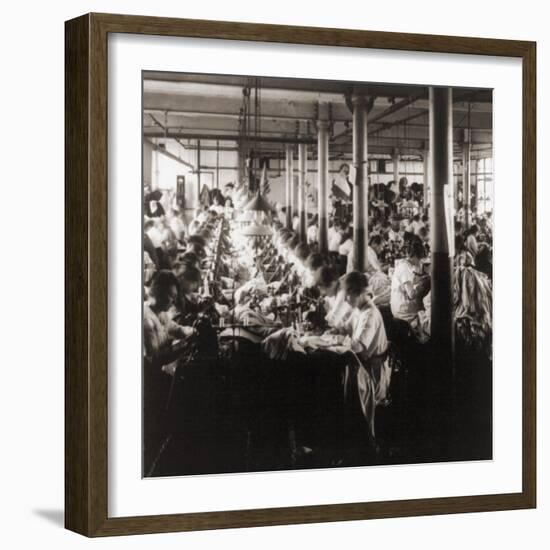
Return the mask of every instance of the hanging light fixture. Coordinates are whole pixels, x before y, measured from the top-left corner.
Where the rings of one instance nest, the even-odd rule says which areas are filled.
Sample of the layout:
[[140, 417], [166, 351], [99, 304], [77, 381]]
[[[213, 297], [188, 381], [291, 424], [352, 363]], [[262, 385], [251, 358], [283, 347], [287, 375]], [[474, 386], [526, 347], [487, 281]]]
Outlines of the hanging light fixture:
[[260, 190], [254, 196], [242, 209], [244, 211], [249, 211], [269, 213], [276, 211], [274, 207], [268, 202], [262, 194]]

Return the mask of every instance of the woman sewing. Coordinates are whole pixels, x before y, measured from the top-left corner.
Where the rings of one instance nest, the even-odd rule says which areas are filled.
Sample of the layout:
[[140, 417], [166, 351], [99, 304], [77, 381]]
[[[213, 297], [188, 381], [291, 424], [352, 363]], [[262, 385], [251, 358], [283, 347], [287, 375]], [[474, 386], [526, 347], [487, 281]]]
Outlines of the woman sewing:
[[430, 276], [424, 272], [424, 260], [426, 252], [423, 244], [418, 237], [414, 237], [409, 241], [407, 257], [396, 262], [391, 284], [391, 297], [390, 301], [391, 311], [394, 317], [405, 321], [409, 323], [415, 319], [419, 310], [422, 309], [422, 298], [428, 293], [430, 286]]
[[353, 309], [344, 326], [344, 332], [349, 338], [349, 344], [352, 350], [358, 357], [373, 377], [376, 389], [376, 404], [382, 402], [386, 397], [389, 375], [386, 358], [388, 346], [388, 342], [383, 320], [381, 313], [374, 303], [368, 291], [368, 279], [366, 275], [357, 271], [348, 274], [342, 279], [341, 284], [345, 297], [345, 301]]
[[366, 275], [357, 271], [353, 271], [342, 278], [340, 282], [346, 304], [351, 308], [351, 312], [341, 327], [337, 329], [339, 335], [337, 343], [350, 349], [353, 354], [344, 370], [343, 383], [344, 398], [348, 408], [353, 411], [357, 401], [363, 418], [367, 425], [368, 440], [373, 446], [375, 436], [374, 419], [376, 406], [386, 401], [391, 373], [387, 358], [388, 342], [381, 313], [374, 304], [368, 292], [368, 279]]
[[150, 298], [144, 305], [143, 313], [144, 317], [144, 352], [146, 363], [146, 368], [157, 370], [164, 370], [177, 358], [177, 354], [171, 345], [175, 339], [187, 338], [195, 331], [190, 327], [180, 325], [172, 320], [168, 313], [175, 303], [178, 296], [178, 281], [175, 275], [169, 270], [160, 270], [154, 275], [149, 294]]
[[174, 304], [178, 294], [178, 282], [174, 274], [168, 270], [160, 270], [154, 275], [149, 293], [150, 297], [143, 307], [143, 335], [144, 353], [143, 376], [143, 416], [144, 474], [150, 474], [154, 465], [157, 454], [170, 429], [167, 416], [170, 390], [177, 361], [182, 351], [182, 346], [174, 345], [179, 338], [184, 341], [194, 333], [194, 328], [181, 326], [172, 320], [168, 313]]

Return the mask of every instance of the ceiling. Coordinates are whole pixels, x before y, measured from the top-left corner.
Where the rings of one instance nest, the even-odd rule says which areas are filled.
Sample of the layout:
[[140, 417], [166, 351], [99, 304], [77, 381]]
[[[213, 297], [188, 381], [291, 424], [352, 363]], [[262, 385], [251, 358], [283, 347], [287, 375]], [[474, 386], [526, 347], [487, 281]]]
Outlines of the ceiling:
[[[368, 116], [369, 155], [378, 156], [391, 155], [397, 148], [402, 155], [420, 155], [428, 146], [429, 135], [428, 120], [428, 88], [424, 86], [265, 77], [253, 77], [157, 72], [146, 72], [143, 76], [144, 137], [154, 140], [177, 139], [180, 143], [193, 148], [200, 139], [202, 146], [236, 150], [243, 135], [240, 131], [244, 98], [243, 90], [250, 90], [251, 130], [249, 134], [263, 155], [280, 155], [286, 143], [316, 143], [316, 122], [320, 108], [331, 121], [330, 140], [330, 154], [332, 158], [350, 158], [352, 150], [352, 113], [348, 105], [351, 92], [362, 92], [375, 100]], [[492, 93], [491, 89], [453, 88], [453, 109], [455, 154], [459, 154], [464, 129], [471, 129], [472, 157], [492, 156]], [[256, 96], [258, 116], [254, 117]], [[315, 157], [315, 147], [311, 146], [310, 153]]]

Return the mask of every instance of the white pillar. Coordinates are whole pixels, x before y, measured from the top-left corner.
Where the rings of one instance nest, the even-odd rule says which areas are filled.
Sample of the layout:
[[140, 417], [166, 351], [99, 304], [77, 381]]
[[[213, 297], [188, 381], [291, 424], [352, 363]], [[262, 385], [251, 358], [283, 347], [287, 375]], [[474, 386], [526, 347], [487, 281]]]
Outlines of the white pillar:
[[153, 149], [152, 154], [152, 172], [151, 185], [151, 189], [154, 190], [158, 189], [159, 185], [159, 153]]
[[463, 136], [463, 147], [462, 151], [463, 155], [462, 162], [463, 199], [464, 215], [464, 220], [465, 228], [470, 228], [471, 194], [471, 172], [470, 167], [471, 163], [470, 160], [471, 150], [469, 130], [465, 129]]
[[423, 191], [423, 200], [424, 212], [427, 213], [427, 207], [429, 200], [430, 194], [430, 165], [429, 148], [424, 150], [423, 157], [424, 180]]
[[306, 176], [307, 154], [306, 143], [300, 143], [298, 152], [299, 154], [299, 174], [298, 197], [298, 211], [300, 220], [299, 231], [300, 240], [304, 242], [307, 240], [306, 233], [306, 201], [305, 186]]
[[285, 211], [286, 227], [291, 230], [292, 226], [292, 202], [291, 198], [292, 190], [292, 147], [289, 143], [285, 147], [286, 158], [285, 159], [285, 178], [286, 176], [285, 184], [286, 182], [285, 191]]
[[399, 182], [400, 177], [399, 166], [399, 160], [400, 156], [399, 154], [399, 150], [396, 148], [393, 153], [392, 157], [393, 169], [393, 178], [395, 183], [397, 195], [400, 191]]

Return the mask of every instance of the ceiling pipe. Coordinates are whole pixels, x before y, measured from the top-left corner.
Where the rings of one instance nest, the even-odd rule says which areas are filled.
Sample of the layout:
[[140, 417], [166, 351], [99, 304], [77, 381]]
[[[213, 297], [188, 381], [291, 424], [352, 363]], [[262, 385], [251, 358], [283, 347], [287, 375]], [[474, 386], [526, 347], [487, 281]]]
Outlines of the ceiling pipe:
[[[220, 134], [198, 133], [191, 133], [179, 131], [166, 133], [157, 131], [149, 131], [145, 133], [145, 138], [188, 139], [222, 141], [234, 141], [239, 142], [243, 140], [243, 137], [237, 134]], [[258, 136], [255, 140], [268, 143], [299, 143], [312, 144], [316, 143], [316, 139], [295, 136], [290, 137]]]
[[[153, 108], [144, 108], [144, 113], [152, 115], [153, 114], [165, 114], [176, 116], [184, 116], [188, 115], [191, 117], [223, 117], [239, 119], [239, 114], [231, 112], [232, 113], [193, 110], [182, 110]], [[258, 116], [263, 119], [283, 120], [292, 121], [309, 121], [313, 119], [313, 114], [310, 116], [300, 116], [284, 115], [272, 113], [259, 113]], [[343, 122], [350, 121], [350, 118], [334, 118], [334, 122]]]

